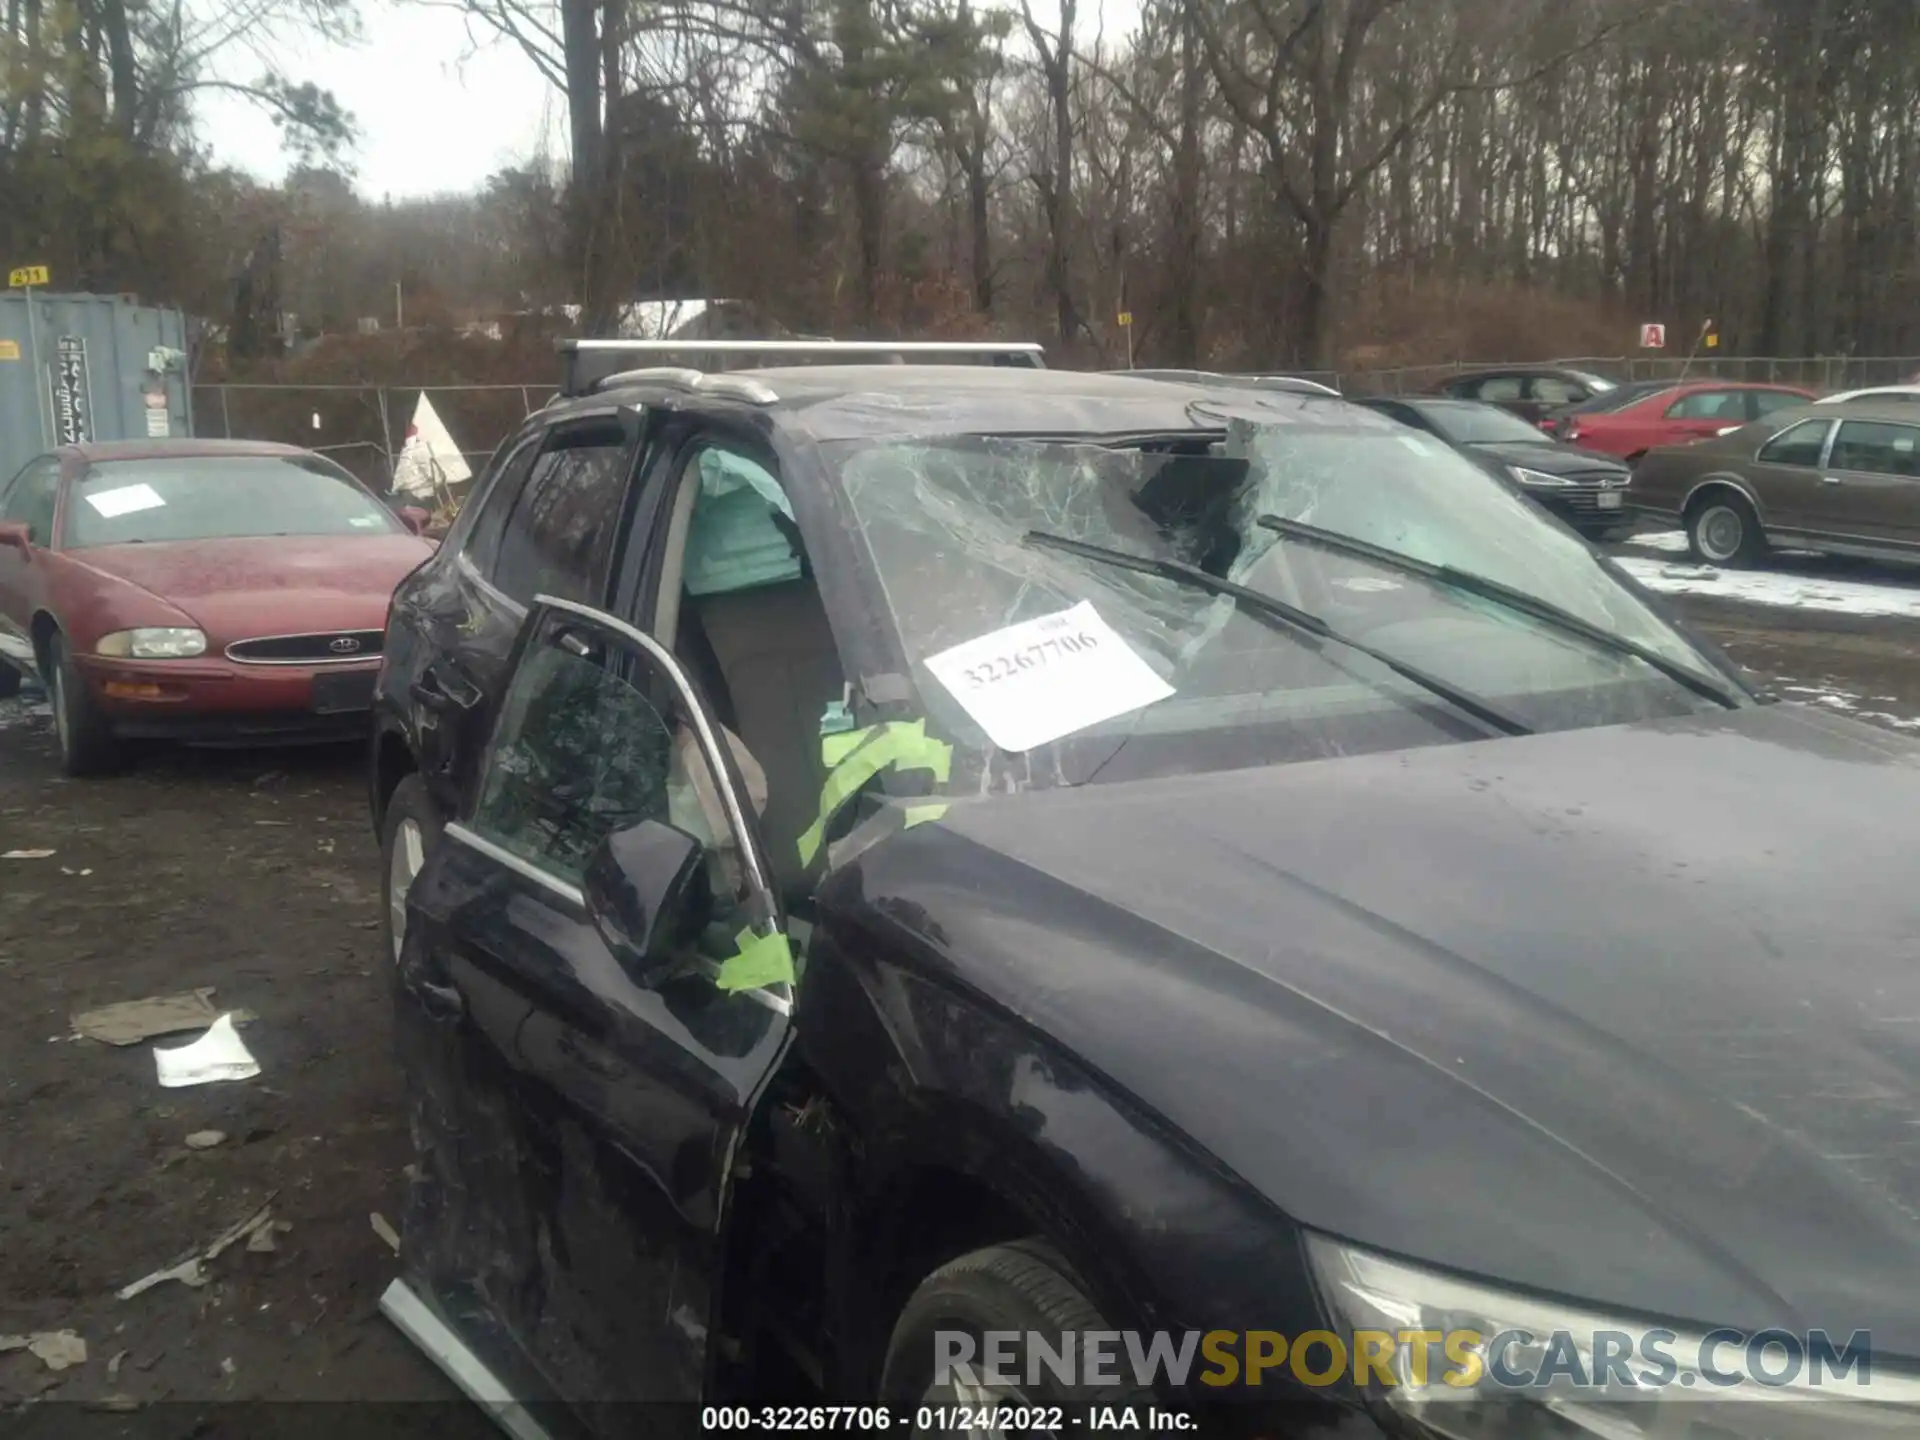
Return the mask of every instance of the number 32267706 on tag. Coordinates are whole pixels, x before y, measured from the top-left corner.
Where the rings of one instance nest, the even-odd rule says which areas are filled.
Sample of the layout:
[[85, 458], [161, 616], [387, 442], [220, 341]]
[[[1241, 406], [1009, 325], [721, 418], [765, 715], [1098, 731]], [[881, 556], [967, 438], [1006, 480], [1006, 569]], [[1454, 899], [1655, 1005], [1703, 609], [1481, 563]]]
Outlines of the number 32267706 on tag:
[[1103, 619], [1089, 601], [1072, 608], [990, 632], [928, 658], [927, 667], [999, 749], [1022, 752], [1173, 695], [1175, 691]]

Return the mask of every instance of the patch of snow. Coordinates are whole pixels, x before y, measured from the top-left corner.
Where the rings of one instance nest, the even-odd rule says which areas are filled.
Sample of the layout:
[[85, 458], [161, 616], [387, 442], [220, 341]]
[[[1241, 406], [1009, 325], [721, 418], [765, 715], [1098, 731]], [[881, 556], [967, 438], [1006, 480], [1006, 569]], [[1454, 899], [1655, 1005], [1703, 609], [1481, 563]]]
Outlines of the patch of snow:
[[[1685, 530], [1671, 530], [1631, 536], [1619, 542], [1625, 546], [1667, 554], [1684, 555], [1689, 552], [1689, 543]], [[1801, 557], [1816, 556], [1819, 552], [1793, 549], [1776, 548], [1770, 553], [1782, 557]]]
[[1852, 712], [1857, 709], [1858, 698], [1841, 691], [1816, 686], [1784, 685], [1776, 687], [1781, 694], [1802, 699], [1804, 703], [1820, 704], [1839, 710]]
[[1637, 548], [1684, 555], [1689, 548], [1686, 533], [1680, 529], [1646, 534], [1636, 534], [1621, 543]]
[[[1883, 710], [1860, 710], [1862, 698], [1832, 684], [1817, 682], [1809, 683], [1782, 676], [1775, 679], [1767, 688], [1792, 702], [1819, 705], [1884, 727], [1902, 731], [1920, 731], [1920, 718], [1899, 715]], [[1901, 704], [1896, 696], [1871, 697], [1874, 702]]]
[[1692, 595], [1754, 605], [1805, 609], [1867, 617], [1920, 618], [1920, 587], [1864, 583], [1765, 570], [1730, 571], [1708, 566], [1623, 555], [1615, 562], [1647, 588], [1663, 594]]

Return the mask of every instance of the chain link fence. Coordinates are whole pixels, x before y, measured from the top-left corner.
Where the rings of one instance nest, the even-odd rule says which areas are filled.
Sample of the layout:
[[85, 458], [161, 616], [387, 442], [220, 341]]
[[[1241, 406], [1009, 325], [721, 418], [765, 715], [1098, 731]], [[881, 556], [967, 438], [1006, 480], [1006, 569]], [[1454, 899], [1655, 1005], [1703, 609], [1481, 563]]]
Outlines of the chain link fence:
[[263, 440], [300, 446], [329, 456], [377, 492], [387, 492], [420, 396], [426, 396], [476, 474], [496, 448], [524, 419], [554, 396], [552, 381], [525, 385], [382, 386], [340, 385], [199, 384], [193, 387], [195, 429], [201, 437]]

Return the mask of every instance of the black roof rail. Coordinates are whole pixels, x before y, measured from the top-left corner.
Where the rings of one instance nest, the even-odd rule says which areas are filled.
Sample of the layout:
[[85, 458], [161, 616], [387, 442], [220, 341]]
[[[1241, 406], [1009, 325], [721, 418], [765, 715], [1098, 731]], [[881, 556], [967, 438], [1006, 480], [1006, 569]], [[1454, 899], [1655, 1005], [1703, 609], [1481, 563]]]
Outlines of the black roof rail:
[[715, 357], [724, 363], [732, 359], [786, 358], [801, 364], [811, 359], [831, 362], [863, 358], [874, 361], [900, 363], [914, 360], [982, 358], [999, 367], [1045, 368], [1043, 347], [1035, 342], [966, 341], [900, 341], [668, 339], [664, 340], [572, 339], [557, 342], [562, 362], [562, 394], [569, 397], [591, 393], [610, 377], [633, 368], [638, 357]]

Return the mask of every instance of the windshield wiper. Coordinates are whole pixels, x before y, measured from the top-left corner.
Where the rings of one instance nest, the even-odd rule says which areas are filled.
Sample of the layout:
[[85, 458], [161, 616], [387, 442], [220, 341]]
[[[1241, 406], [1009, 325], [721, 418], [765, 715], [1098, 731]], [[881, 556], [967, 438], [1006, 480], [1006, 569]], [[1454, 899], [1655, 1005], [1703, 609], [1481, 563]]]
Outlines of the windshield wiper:
[[1731, 710], [1741, 703], [1733, 691], [1635, 641], [1605, 629], [1545, 599], [1484, 576], [1448, 565], [1436, 564], [1333, 531], [1267, 513], [1258, 517], [1256, 524], [1283, 536], [1383, 565], [1485, 599], [1535, 619], [1606, 650], [1640, 660], [1682, 686]]
[[1170, 580], [1234, 599], [1245, 611], [1266, 622], [1284, 624], [1320, 640], [1332, 642], [1365, 655], [1409, 681], [1502, 733], [1518, 736], [1532, 733], [1531, 728], [1496, 704], [1361, 641], [1340, 633], [1318, 616], [1258, 590], [1243, 586], [1181, 561], [1113, 549], [1035, 529], [1024, 536], [1025, 543], [1108, 563]]

